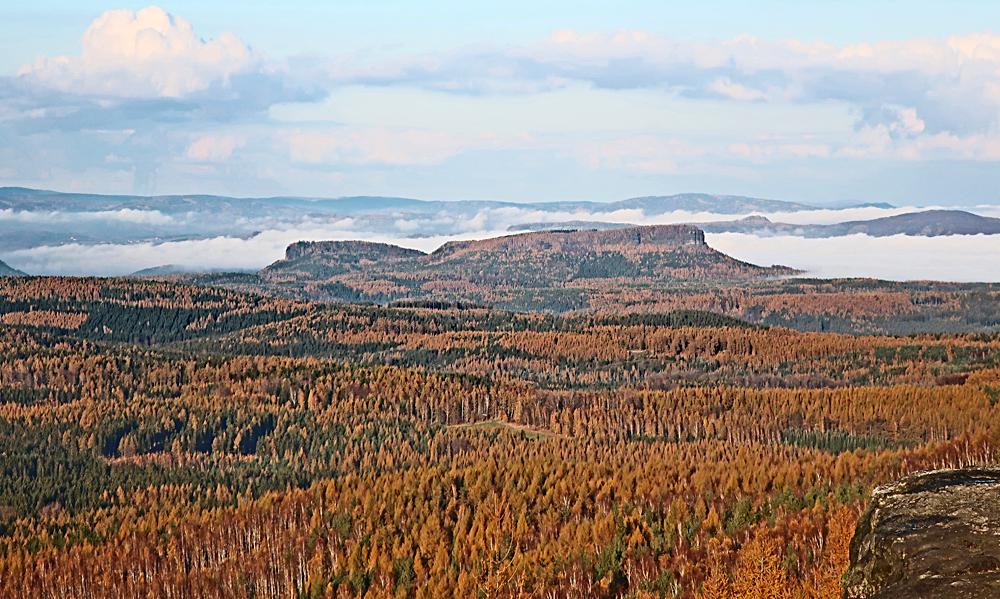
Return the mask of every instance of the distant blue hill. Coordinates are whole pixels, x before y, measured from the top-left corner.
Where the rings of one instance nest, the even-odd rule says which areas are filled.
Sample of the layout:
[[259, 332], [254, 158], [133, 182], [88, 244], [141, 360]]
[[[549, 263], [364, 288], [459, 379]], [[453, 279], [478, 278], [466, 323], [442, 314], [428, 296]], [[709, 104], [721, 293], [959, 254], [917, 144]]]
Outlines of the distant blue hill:
[[[15, 187], [0, 187], [0, 208], [19, 210], [85, 211], [98, 210], [136, 209], [157, 210], [168, 213], [189, 210], [230, 210], [243, 213], [272, 209], [321, 212], [352, 213], [393, 210], [418, 212], [506, 207], [530, 208], [547, 211], [586, 210], [594, 212], [609, 212], [628, 209], [640, 209], [651, 215], [677, 211], [708, 212], [723, 214], [741, 214], [751, 212], [789, 212], [818, 209], [817, 206], [795, 202], [730, 195], [718, 195], [695, 193], [639, 197], [610, 202], [576, 201], [534, 202], [529, 203], [485, 200], [461, 200], [449, 201], [377, 196], [351, 196], [335, 198], [319, 198], [284, 196], [243, 198], [200, 194], [182, 194], [153, 196], [71, 193]], [[862, 204], [848, 207], [889, 207], [889, 204]]]

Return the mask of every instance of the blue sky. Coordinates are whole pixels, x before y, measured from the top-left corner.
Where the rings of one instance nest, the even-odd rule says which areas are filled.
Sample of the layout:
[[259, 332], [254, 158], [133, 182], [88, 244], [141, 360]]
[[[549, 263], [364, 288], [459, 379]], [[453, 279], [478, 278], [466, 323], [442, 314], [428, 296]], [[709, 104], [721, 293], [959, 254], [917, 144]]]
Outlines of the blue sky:
[[996, 204], [1000, 192], [1000, 41], [1000, 3], [865, 2], [811, 3], [781, 2], [503, 2], [188, 2], [107, 4], [45, 0], [0, 8], [0, 184], [94, 192], [337, 195], [368, 194], [450, 199], [599, 200], [690, 191], [754, 195], [824, 204], [882, 200], [903, 204]]

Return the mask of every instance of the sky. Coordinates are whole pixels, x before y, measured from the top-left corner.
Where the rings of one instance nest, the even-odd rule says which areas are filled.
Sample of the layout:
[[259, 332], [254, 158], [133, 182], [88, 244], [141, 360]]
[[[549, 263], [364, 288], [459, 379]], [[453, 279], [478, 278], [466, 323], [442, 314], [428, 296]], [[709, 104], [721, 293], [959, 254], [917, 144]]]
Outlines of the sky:
[[1000, 204], [1000, 2], [573, 2], [341, 1], [112, 3], [40, 0], [0, 7], [0, 184], [96, 193], [344, 196], [387, 195], [432, 199], [603, 200], [694, 191], [758, 196], [827, 205], [883, 200], [905, 206]]

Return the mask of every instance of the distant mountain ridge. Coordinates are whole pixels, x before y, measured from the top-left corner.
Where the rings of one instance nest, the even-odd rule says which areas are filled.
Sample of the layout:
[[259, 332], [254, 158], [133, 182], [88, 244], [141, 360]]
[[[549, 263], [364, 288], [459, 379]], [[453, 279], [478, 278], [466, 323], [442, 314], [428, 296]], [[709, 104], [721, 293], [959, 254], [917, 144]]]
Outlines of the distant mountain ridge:
[[[416, 236], [460, 236], [475, 231], [497, 231], [526, 218], [538, 219], [540, 215], [552, 215], [554, 221], [575, 214], [582, 220], [592, 217], [600, 220], [632, 218], [636, 220], [675, 212], [730, 214], [799, 212], [816, 208], [802, 203], [739, 196], [692, 193], [632, 198], [609, 202], [584, 201], [518, 202], [491, 200], [422, 200], [402, 197], [354, 196], [327, 198], [284, 196], [241, 198], [201, 194], [182, 194], [150, 196], [71, 193], [15, 187], [1, 187], [0, 198], [0, 253], [47, 246], [184, 242], [222, 237], [248, 238], [269, 230], [348, 230], [360, 238], [384, 235], [395, 239]], [[164, 265], [176, 260], [171, 257], [163, 257]]]
[[[983, 216], [960, 210], [934, 209], [866, 220], [859, 220], [825, 225], [819, 224], [798, 224], [775, 222], [762, 215], [754, 215], [730, 221], [717, 221], [692, 224], [709, 233], [739, 233], [761, 235], [785, 235], [818, 238], [863, 234], [875, 237], [901, 235], [933, 237], [955, 235], [989, 235], [1000, 234], [1000, 219]], [[509, 231], [590, 230], [618, 229], [634, 226], [626, 223], [615, 223], [596, 221], [565, 221], [529, 223], [509, 227]]]
[[957, 235], [1000, 235], [1000, 219], [978, 215], [966, 211], [941, 209], [909, 213], [867, 220], [853, 221], [826, 225], [806, 224], [794, 224], [774, 222], [762, 216], [753, 216], [733, 221], [698, 224], [707, 232], [714, 233], [732, 232], [771, 235], [790, 235], [814, 238], [835, 237], [858, 234], [880, 237], [899, 235], [931, 237]]
[[677, 211], [696, 212], [710, 212], [722, 214], [738, 214], [750, 212], [792, 212], [817, 209], [817, 207], [801, 203], [730, 195], [720, 195], [690, 193], [667, 196], [650, 196], [633, 198], [611, 203], [616, 207], [612, 211], [622, 209], [639, 209], [647, 211], [673, 212]]
[[942, 209], [903, 214], [864, 221], [841, 223], [839, 227], [845, 230], [844, 234], [863, 233], [873, 236], [884, 236], [900, 234], [930, 236], [953, 235], [1000, 234], [1000, 219], [983, 216], [960, 210], [946, 210]]
[[[72, 193], [17, 187], [0, 187], [0, 209], [21, 210], [61, 210], [66, 211], [135, 209], [156, 210], [171, 212], [188, 210], [202, 206], [207, 208], [243, 210], [263, 206], [349, 214], [362, 212], [392, 210], [435, 211], [447, 206], [459, 206], [476, 208], [495, 207], [516, 207], [552, 210], [586, 209], [597, 212], [612, 212], [620, 210], [639, 209], [656, 213], [679, 211], [701, 212], [705, 211], [727, 214], [813, 210], [821, 207], [797, 202], [732, 195], [696, 193], [636, 197], [607, 202], [581, 200], [566, 201], [517, 202], [497, 200], [430, 200], [385, 196], [368, 196], [316, 197], [291, 196], [238, 197], [202, 194], [173, 194], [152, 196]], [[875, 204], [854, 204], [836, 210]]]

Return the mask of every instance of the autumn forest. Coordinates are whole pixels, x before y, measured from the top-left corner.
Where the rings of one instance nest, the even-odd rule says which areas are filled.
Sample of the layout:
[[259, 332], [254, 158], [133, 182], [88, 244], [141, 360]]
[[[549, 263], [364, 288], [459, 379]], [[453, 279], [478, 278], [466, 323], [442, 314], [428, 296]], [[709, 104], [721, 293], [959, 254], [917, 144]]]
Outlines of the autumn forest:
[[255, 597], [838, 597], [853, 527], [873, 486], [911, 471], [984, 462], [996, 457], [1000, 393], [1000, 337], [985, 333], [868, 336], [796, 331], [694, 310], [626, 315], [515, 313], [445, 302], [413, 302], [394, 305], [318, 304], [166, 282], [113, 279], [0, 279], [0, 597], [144, 598]]

